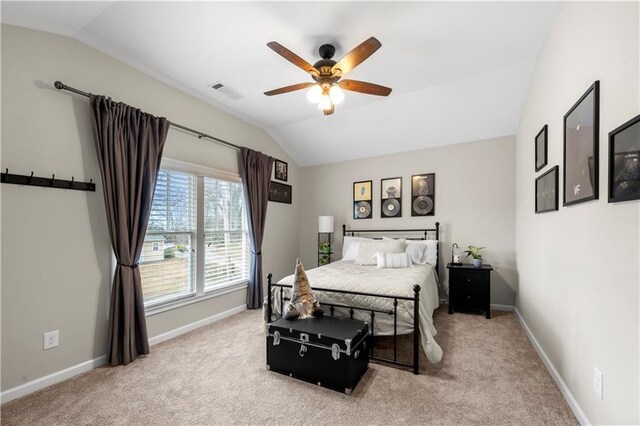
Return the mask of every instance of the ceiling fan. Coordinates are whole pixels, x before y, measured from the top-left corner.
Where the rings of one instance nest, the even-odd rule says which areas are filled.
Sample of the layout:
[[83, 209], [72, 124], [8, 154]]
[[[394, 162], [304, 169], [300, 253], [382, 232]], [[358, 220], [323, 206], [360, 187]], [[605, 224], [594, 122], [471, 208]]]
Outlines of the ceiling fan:
[[358, 45], [337, 62], [331, 59], [335, 53], [335, 47], [327, 43], [318, 48], [321, 59], [312, 65], [274, 40], [266, 45], [284, 58], [311, 75], [315, 83], [310, 82], [297, 84], [268, 91], [263, 94], [270, 96], [277, 95], [308, 88], [307, 97], [309, 101], [318, 105], [325, 115], [333, 114], [335, 110], [335, 105], [341, 103], [344, 98], [344, 94], [341, 89], [367, 94], [381, 96], [387, 96], [391, 93], [392, 89], [381, 85], [355, 80], [342, 79], [343, 76], [368, 58], [381, 47], [381, 43], [373, 36]]

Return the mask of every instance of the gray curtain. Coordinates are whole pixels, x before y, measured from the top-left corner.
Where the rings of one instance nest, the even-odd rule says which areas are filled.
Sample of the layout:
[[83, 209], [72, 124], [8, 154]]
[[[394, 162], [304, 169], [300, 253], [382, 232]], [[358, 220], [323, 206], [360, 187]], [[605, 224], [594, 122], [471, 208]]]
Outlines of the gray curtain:
[[109, 346], [108, 361], [111, 365], [128, 364], [141, 355], [149, 353], [149, 347], [140, 274], [137, 263], [142, 249], [163, 149], [170, 123], [164, 118], [158, 118], [122, 103], [117, 103], [102, 96], [90, 95], [92, 126], [102, 180], [107, 220], [112, 247], [117, 260], [117, 264], [112, 286], [109, 322]]
[[240, 151], [240, 161], [239, 168], [242, 179], [247, 213], [248, 228], [252, 252], [249, 275], [249, 286], [247, 296], [247, 307], [252, 310], [262, 307], [263, 299], [262, 258], [261, 253], [268, 203], [269, 187], [273, 164], [273, 159], [263, 153], [242, 147]]

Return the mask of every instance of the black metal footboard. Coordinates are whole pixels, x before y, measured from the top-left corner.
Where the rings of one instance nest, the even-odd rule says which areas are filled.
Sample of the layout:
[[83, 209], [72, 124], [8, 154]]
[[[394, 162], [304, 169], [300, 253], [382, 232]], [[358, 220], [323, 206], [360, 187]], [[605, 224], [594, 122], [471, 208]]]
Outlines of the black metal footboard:
[[[383, 295], [361, 292], [323, 288], [315, 289], [320, 292], [338, 293], [373, 297], [389, 299], [393, 299], [393, 309], [389, 310], [380, 310], [367, 307], [355, 306], [319, 301], [323, 306], [329, 306], [330, 315], [334, 317], [335, 308], [342, 308], [349, 309], [350, 318], [353, 319], [355, 311], [361, 311], [368, 312], [371, 319], [370, 330], [371, 341], [370, 348], [370, 359], [404, 367], [408, 367], [412, 368], [415, 375], [419, 374], [419, 350], [420, 346], [419, 321], [419, 294], [421, 289], [419, 285], [413, 285], [414, 297], [402, 296]], [[413, 342], [413, 363], [411, 364], [397, 360], [397, 312], [398, 300], [413, 301], [414, 307]], [[375, 356], [373, 340], [375, 336], [374, 321], [376, 314], [384, 314], [393, 316], [393, 359]], [[289, 298], [284, 296], [284, 288], [291, 288], [291, 285], [272, 283], [272, 273], [267, 274], [268, 287], [267, 308], [268, 319], [271, 323], [273, 312], [272, 287], [279, 287], [280, 309], [280, 315], [282, 316], [285, 304], [284, 302], [290, 300]]]

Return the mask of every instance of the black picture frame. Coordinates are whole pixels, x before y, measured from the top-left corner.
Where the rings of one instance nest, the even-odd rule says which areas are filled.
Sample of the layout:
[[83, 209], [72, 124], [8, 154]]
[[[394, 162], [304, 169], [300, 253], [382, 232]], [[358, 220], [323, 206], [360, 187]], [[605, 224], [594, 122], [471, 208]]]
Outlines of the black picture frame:
[[288, 163], [277, 159], [275, 159], [274, 170], [274, 179], [286, 182], [288, 181]]
[[548, 163], [547, 153], [548, 151], [548, 125], [545, 124], [535, 138], [535, 171], [537, 172], [543, 169]]
[[288, 204], [292, 204], [292, 186], [290, 185], [274, 181], [270, 181], [269, 194], [268, 200], [270, 201]]
[[424, 173], [426, 174], [412, 175], [411, 178], [411, 217], [430, 216], [435, 216], [435, 173]]
[[[638, 115], [618, 127], [609, 133], [608, 197], [608, 202], [611, 203], [636, 200], [640, 199], [640, 115]], [[616, 150], [617, 144], [621, 150]]]
[[[563, 143], [564, 141], [563, 152], [564, 161], [563, 168], [563, 206], [570, 206], [599, 198], [599, 89], [599, 81], [595, 81], [564, 116]], [[586, 130], [581, 134], [580, 129], [584, 125]]]
[[353, 217], [355, 220], [366, 219], [371, 219], [373, 211], [372, 194], [373, 193], [372, 180], [368, 180], [366, 181], [358, 181], [353, 183]]
[[535, 179], [535, 214], [553, 211], [557, 211], [559, 207], [559, 184], [558, 180], [559, 172], [559, 167], [556, 165], [540, 176]]
[[402, 177], [395, 177], [391, 178], [387, 178], [381, 179], [381, 203], [380, 207], [381, 211], [381, 218], [397, 218], [402, 217]]

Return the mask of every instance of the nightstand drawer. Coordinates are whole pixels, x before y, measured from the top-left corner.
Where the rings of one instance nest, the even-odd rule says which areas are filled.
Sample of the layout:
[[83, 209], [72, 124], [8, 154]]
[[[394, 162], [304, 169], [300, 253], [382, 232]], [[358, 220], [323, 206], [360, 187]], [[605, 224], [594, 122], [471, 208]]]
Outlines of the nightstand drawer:
[[487, 292], [486, 292], [481, 289], [472, 287], [464, 286], [457, 286], [452, 293], [453, 303], [458, 306], [469, 308], [482, 307], [486, 300], [488, 296]]
[[470, 286], [481, 286], [487, 284], [489, 281], [489, 272], [480, 271], [476, 272], [456, 271], [451, 274], [451, 281], [457, 285]]

